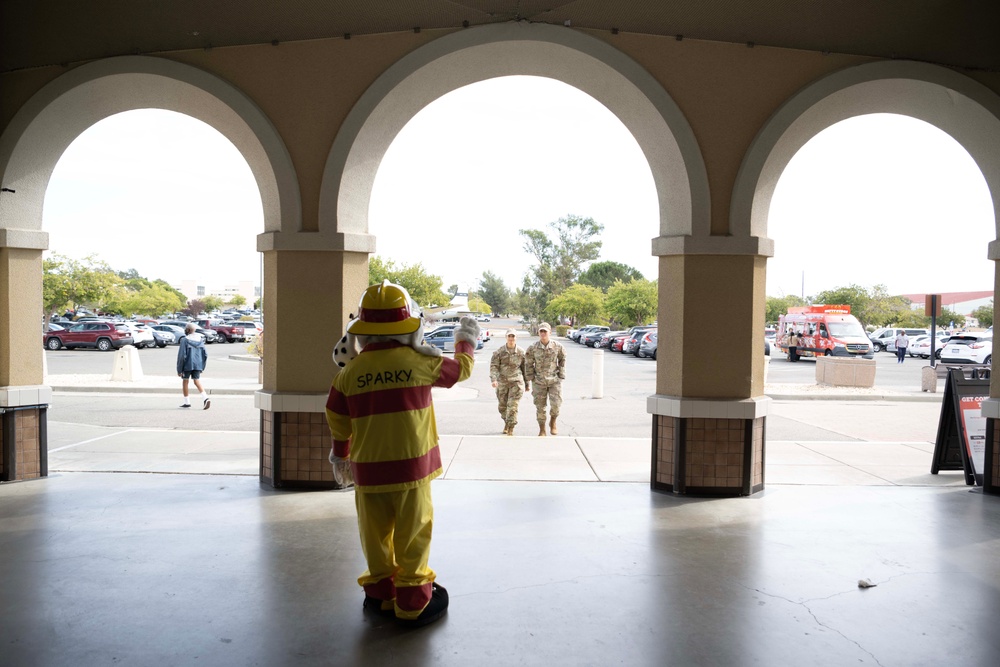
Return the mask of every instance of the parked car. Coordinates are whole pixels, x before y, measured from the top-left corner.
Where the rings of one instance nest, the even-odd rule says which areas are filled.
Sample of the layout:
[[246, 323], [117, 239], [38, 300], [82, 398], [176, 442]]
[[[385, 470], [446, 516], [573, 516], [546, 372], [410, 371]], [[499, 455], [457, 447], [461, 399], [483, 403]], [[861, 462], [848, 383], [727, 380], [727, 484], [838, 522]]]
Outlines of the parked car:
[[[919, 336], [911, 342], [907, 349], [907, 354], [911, 357], [919, 357], [925, 359], [930, 358], [931, 342], [931, 336]], [[942, 350], [944, 346], [950, 338], [950, 335], [944, 334], [938, 336], [935, 345], [935, 358], [940, 359]]]
[[623, 352], [623, 347], [626, 341], [631, 335], [627, 332], [625, 333], [614, 337], [609, 345], [608, 350], [616, 352]]
[[95, 348], [102, 351], [108, 351], [132, 344], [133, 340], [131, 333], [128, 328], [123, 325], [105, 321], [85, 321], [62, 331], [48, 332], [43, 333], [43, 343], [48, 350], [57, 350], [63, 347], [69, 349], [80, 348]]
[[589, 333], [599, 328], [599, 325], [587, 325], [575, 330], [570, 330], [567, 335], [567, 337], [575, 342], [580, 342], [580, 337], [584, 334]]
[[132, 322], [125, 322], [121, 324], [130, 330], [133, 340], [133, 345], [138, 349], [156, 346], [156, 340], [152, 330], [145, 325]]
[[639, 352], [637, 356], [641, 357], [656, 359], [657, 353], [657, 329], [650, 329], [643, 336], [640, 345]]
[[577, 342], [590, 347], [594, 347], [596, 344], [606, 332], [610, 331], [610, 328], [605, 326], [599, 326], [581, 334]]
[[[451, 324], [447, 324], [436, 328], [430, 332], [425, 334], [424, 338], [425, 342], [448, 352], [454, 351], [454, 331], [457, 325]], [[476, 345], [477, 350], [482, 349], [484, 344], [481, 332]]]
[[158, 333], [171, 336], [171, 340], [167, 343], [168, 345], [179, 344], [181, 338], [185, 335], [183, 327], [167, 324], [156, 324], [151, 326], [154, 332], [154, 336]]
[[606, 349], [609, 348], [614, 338], [620, 336], [625, 335], [628, 331], [607, 331], [597, 339], [592, 347], [597, 348], [602, 348]]
[[[196, 331], [204, 336], [208, 344], [219, 342], [219, 338], [217, 332], [212, 329], [202, 327], [196, 324]], [[186, 326], [189, 322], [181, 320], [167, 320], [162, 323], [165, 324], [179, 327], [181, 330], [181, 334], [183, 337], [183, 333], [186, 329]]]
[[244, 326], [240, 323], [227, 323], [219, 319], [204, 318], [196, 321], [199, 326], [205, 329], [211, 329], [217, 333], [219, 342], [227, 343], [240, 342], [245, 341]]
[[952, 336], [943, 350], [940, 358], [943, 364], [991, 364], [992, 332], [981, 332], [979, 333], [963, 333]]
[[174, 343], [177, 342], [174, 334], [168, 331], [162, 331], [149, 327], [154, 337], [156, 347], [162, 348]]
[[638, 352], [642, 337], [646, 332], [654, 328], [650, 326], [641, 326], [637, 327], [633, 327], [629, 336], [623, 344], [622, 349], [622, 353], [638, 356]]
[[889, 352], [895, 352], [895, 339], [898, 334], [905, 331], [906, 335], [911, 338], [923, 335], [929, 335], [929, 330], [918, 328], [879, 328], [868, 337], [873, 342], [874, 352], [888, 351]]

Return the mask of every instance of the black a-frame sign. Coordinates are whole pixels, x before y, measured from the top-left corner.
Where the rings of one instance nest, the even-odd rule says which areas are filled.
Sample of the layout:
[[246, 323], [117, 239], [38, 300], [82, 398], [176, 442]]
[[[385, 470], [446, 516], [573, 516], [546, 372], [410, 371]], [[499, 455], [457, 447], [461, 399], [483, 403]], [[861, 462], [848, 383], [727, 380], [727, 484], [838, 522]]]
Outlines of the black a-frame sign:
[[981, 404], [989, 395], [989, 368], [979, 368], [966, 371], [961, 368], [952, 368], [949, 372], [942, 403], [942, 408], [930, 473], [936, 474], [941, 470], [963, 470], [967, 485], [983, 485], [986, 437], [986, 419], [981, 416]]

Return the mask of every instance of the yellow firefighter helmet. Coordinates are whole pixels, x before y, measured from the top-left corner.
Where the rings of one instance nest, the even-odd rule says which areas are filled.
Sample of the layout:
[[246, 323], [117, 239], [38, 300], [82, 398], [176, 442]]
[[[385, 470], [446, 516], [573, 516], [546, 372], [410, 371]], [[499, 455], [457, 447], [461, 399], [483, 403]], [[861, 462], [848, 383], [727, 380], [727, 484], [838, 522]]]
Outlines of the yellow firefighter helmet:
[[404, 287], [385, 280], [381, 283], [367, 288], [361, 299], [357, 319], [348, 326], [348, 332], [357, 335], [396, 335], [414, 333], [421, 325], [419, 310]]

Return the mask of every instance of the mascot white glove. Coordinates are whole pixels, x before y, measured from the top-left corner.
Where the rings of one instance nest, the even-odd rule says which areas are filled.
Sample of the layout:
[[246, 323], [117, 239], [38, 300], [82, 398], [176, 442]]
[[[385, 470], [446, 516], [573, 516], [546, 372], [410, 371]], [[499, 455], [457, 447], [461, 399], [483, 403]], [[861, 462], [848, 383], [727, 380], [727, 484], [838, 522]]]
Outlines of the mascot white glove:
[[332, 450], [329, 455], [329, 460], [332, 465], [334, 478], [336, 482], [341, 489], [348, 488], [355, 485], [349, 459], [335, 456]]
[[460, 319], [459, 325], [454, 332], [454, 337], [456, 341], [460, 341], [470, 343], [476, 349], [480, 329], [479, 325], [475, 319], [469, 316], [465, 316]]

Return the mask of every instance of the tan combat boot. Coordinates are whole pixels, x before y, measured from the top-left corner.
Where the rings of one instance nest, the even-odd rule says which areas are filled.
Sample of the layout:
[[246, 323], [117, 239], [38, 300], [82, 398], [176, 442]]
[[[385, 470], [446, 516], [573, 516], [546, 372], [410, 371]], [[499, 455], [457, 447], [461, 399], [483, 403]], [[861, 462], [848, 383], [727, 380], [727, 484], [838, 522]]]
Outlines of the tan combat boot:
[[557, 416], [552, 416], [550, 420], [549, 424], [551, 435], [556, 435], [558, 434], [556, 422]]
[[503, 434], [506, 435], [510, 435], [510, 426], [505, 424], [503, 431]]
[[512, 424], [506, 427], [505, 431], [506, 435], [511, 436], [513, 436], [514, 425]]
[[544, 420], [542, 420], [538, 422], [539, 426], [539, 432], [537, 436], [542, 437], [546, 436], [546, 429], [545, 427], [546, 425]]

